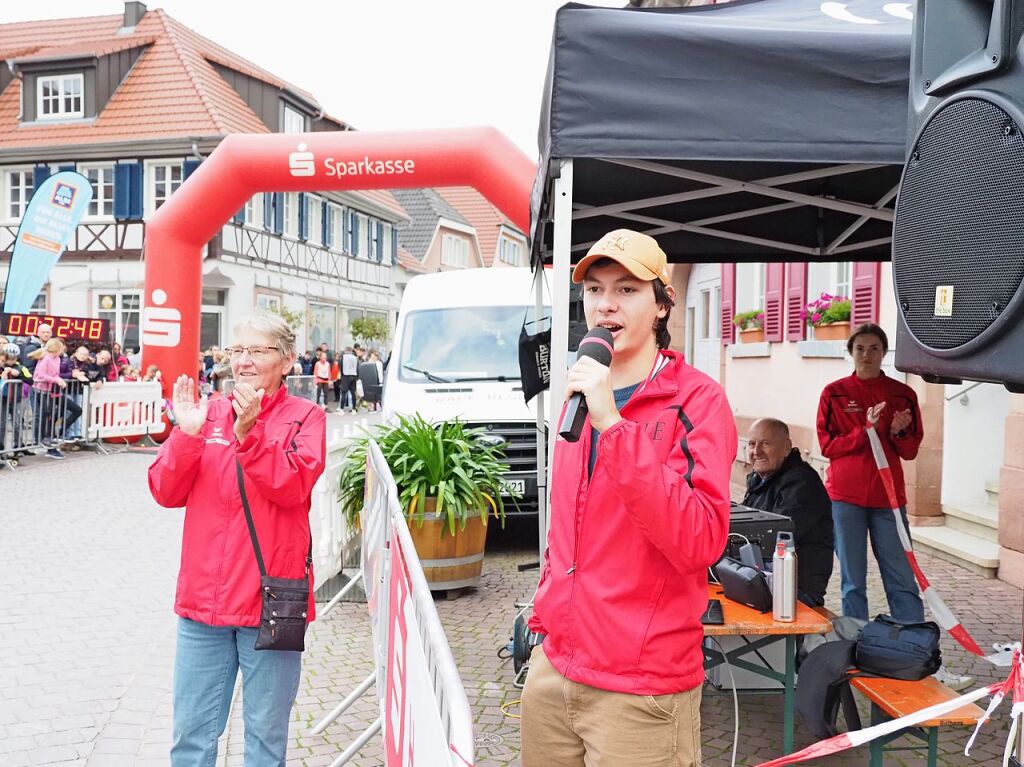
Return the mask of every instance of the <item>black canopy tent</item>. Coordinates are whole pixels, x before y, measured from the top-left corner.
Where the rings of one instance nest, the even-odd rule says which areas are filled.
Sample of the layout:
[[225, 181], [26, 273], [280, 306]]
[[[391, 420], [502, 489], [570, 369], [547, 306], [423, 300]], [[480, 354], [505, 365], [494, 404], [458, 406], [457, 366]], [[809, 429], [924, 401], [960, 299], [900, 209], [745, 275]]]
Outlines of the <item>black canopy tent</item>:
[[[624, 226], [655, 235], [672, 262], [889, 261], [893, 212], [906, 144], [912, 18], [908, 3], [856, 0], [843, 3], [814, 0], [737, 0], [729, 4], [669, 9], [597, 8], [571, 3], [557, 12], [539, 132], [540, 162], [531, 200], [533, 265], [552, 264], [552, 296], [568, 295], [569, 267], [606, 231]], [[563, 392], [568, 318], [565, 301], [553, 300], [551, 392]], [[549, 423], [556, 423], [561, 397], [550, 403]]]

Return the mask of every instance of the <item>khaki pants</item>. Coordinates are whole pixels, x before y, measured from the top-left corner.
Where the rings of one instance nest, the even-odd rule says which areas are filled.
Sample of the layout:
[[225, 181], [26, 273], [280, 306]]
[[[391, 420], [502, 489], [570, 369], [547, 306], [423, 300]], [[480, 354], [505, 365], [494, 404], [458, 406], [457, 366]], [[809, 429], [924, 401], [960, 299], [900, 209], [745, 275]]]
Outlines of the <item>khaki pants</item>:
[[526, 685], [522, 696], [521, 743], [522, 767], [699, 767], [701, 762], [700, 733], [701, 686], [686, 692], [656, 696], [633, 695], [596, 689], [564, 678], [547, 660], [541, 646], [534, 648]]

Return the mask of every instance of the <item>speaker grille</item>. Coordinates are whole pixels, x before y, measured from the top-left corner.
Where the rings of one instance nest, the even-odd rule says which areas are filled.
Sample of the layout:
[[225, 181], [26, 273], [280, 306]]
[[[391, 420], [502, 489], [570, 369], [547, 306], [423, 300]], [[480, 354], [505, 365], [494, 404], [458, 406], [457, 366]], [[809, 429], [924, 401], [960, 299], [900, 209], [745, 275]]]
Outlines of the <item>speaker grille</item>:
[[[904, 172], [895, 219], [893, 253], [894, 277], [900, 309], [911, 333], [924, 346], [938, 350], [954, 349], [979, 337], [1002, 315], [1024, 279], [1024, 143], [1019, 122], [994, 103], [980, 98], [965, 98], [939, 108], [920, 133]], [[935, 317], [936, 286], [953, 286], [952, 317]]]

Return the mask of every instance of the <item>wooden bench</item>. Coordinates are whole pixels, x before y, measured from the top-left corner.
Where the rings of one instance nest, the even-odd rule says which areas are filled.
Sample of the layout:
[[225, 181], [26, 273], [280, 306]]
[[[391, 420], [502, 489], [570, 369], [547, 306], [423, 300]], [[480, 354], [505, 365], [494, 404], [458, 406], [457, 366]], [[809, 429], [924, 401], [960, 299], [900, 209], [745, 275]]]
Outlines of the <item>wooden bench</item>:
[[[952, 700], [960, 694], [944, 686], [931, 676], [919, 681], [905, 681], [885, 678], [855, 677], [851, 681], [851, 687], [865, 696], [871, 703], [871, 725], [877, 724], [911, 714], [924, 708]], [[887, 743], [908, 734], [921, 739], [926, 743], [928, 751], [928, 767], [936, 767], [938, 751], [938, 733], [940, 728], [949, 726], [974, 727], [984, 711], [974, 704], [967, 704], [940, 718], [926, 721], [870, 743], [870, 767], [883, 767], [885, 751], [915, 750], [921, 746], [886, 747]]]

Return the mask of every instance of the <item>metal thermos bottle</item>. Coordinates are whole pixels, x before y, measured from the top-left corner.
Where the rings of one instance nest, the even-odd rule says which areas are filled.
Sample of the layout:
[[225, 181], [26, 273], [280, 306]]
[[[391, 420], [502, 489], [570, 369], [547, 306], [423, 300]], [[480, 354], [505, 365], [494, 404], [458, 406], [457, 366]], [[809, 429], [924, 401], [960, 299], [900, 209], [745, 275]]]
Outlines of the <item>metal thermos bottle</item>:
[[794, 549], [788, 546], [786, 540], [779, 539], [777, 543], [776, 549], [773, 559], [773, 619], [782, 622], [793, 622], [796, 617], [797, 561]]

